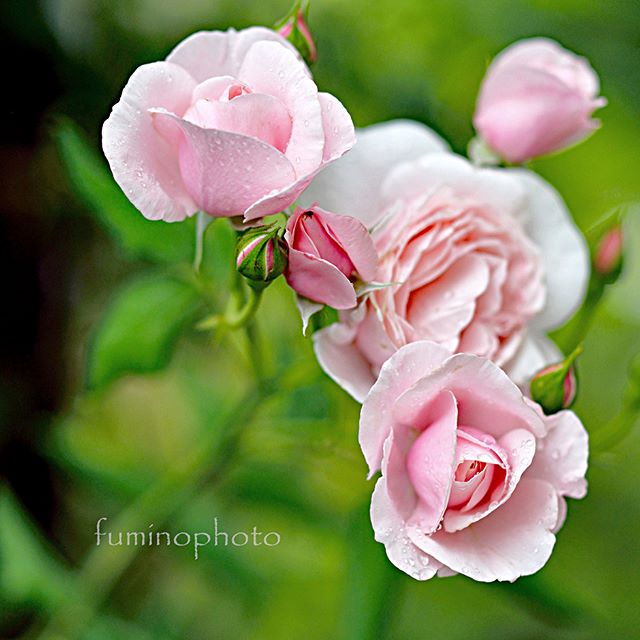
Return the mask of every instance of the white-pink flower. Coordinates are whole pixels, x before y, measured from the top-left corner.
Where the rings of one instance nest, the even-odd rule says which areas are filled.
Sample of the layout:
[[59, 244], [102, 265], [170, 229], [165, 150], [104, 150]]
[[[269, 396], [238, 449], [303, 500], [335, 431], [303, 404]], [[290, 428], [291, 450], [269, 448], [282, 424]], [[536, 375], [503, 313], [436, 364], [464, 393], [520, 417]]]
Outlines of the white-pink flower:
[[508, 161], [518, 163], [561, 149], [584, 138], [599, 126], [599, 122], [591, 117], [594, 110], [605, 105], [607, 100], [598, 96], [599, 88], [598, 77], [587, 60], [568, 51], [552, 40], [540, 37], [515, 43], [499, 54], [491, 64], [481, 86], [474, 118], [475, 128], [486, 143]]
[[451, 355], [444, 347], [423, 340], [403, 347], [386, 362], [362, 407], [359, 440], [371, 474], [382, 471], [372, 496], [371, 517], [376, 539], [384, 544], [391, 563], [419, 580], [460, 573], [479, 581], [511, 581], [539, 570], [548, 559], [566, 515], [566, 497], [580, 498], [585, 495], [589, 438], [579, 419], [569, 410], [546, 417], [492, 361], [466, 354]]
[[281, 211], [292, 203], [320, 169], [346, 152], [355, 143], [351, 118], [336, 97], [319, 92], [304, 62], [287, 41], [270, 29], [255, 27], [238, 32], [197, 32], [178, 45], [165, 61], [142, 65], [131, 77], [103, 128], [103, 147], [116, 181], [146, 218], [179, 221], [201, 210], [213, 216], [244, 216], [247, 221]]
[[447, 152], [445, 144], [423, 125], [399, 121], [378, 125], [358, 132], [358, 142], [352, 152], [322, 173], [303, 195], [302, 202], [318, 200], [327, 208], [360, 218], [371, 230], [380, 261], [376, 281], [391, 285], [373, 292], [356, 310], [341, 313], [341, 321], [314, 334], [316, 356], [327, 374], [362, 402], [384, 362], [403, 345], [422, 339], [440, 343], [452, 352], [469, 352], [492, 359], [521, 384], [543, 367], [562, 358], [544, 332], [561, 325], [579, 306], [585, 290], [589, 266], [587, 247], [558, 194], [536, 174], [520, 169], [478, 169], [462, 158]]

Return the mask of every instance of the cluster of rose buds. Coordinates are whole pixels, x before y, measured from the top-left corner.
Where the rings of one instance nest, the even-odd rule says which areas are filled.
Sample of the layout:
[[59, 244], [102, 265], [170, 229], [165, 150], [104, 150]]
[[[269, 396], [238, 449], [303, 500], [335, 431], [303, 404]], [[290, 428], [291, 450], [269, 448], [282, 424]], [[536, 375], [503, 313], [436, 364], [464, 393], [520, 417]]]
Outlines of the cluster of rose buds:
[[[381, 472], [373, 494], [371, 516], [376, 539], [384, 544], [390, 561], [417, 579], [463, 574], [480, 581], [509, 580], [535, 572], [547, 561], [565, 517], [567, 497], [581, 498], [586, 492], [587, 433], [570, 407], [576, 395], [575, 352], [565, 359], [546, 333], [563, 325], [583, 303], [591, 262], [587, 245], [559, 194], [539, 176], [525, 168], [482, 168], [451, 152], [447, 143], [423, 124], [394, 120], [355, 132], [348, 112], [334, 96], [319, 92], [307, 65], [316, 59], [316, 47], [307, 24], [308, 3], [298, 2], [275, 30], [255, 27], [239, 32], [197, 32], [178, 45], [164, 61], [141, 66], [132, 76], [103, 128], [103, 146], [115, 178], [143, 215], [153, 220], [179, 221], [200, 211], [215, 217], [242, 218], [246, 229], [239, 234], [235, 266], [255, 290], [262, 290], [282, 274], [295, 293], [304, 318], [326, 305], [339, 311], [338, 321], [313, 333], [316, 357], [325, 372], [362, 404], [359, 441], [372, 475]], [[582, 139], [599, 125], [590, 115], [606, 101], [598, 95], [598, 78], [588, 63], [548, 39], [517, 42], [495, 58], [481, 86], [474, 121], [481, 150], [512, 165], [559, 150]], [[613, 278], [621, 266], [621, 234], [618, 227], [602, 237], [592, 267], [605, 278]]]

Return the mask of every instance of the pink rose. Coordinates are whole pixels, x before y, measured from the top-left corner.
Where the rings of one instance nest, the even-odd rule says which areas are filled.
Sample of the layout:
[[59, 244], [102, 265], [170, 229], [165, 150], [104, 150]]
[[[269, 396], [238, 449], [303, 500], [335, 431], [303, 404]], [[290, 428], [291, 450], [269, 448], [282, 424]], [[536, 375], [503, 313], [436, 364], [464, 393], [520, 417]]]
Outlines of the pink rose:
[[298, 208], [288, 222], [285, 237], [289, 246], [289, 261], [285, 276], [289, 285], [300, 295], [313, 301], [329, 305], [337, 309], [349, 309], [356, 306], [357, 300], [354, 281], [358, 280], [366, 282], [374, 280], [377, 267], [377, 254], [368, 231], [360, 221], [352, 217], [329, 212], [314, 206], [308, 209]]
[[537, 38], [519, 42], [509, 47], [497, 56], [489, 68], [482, 84], [474, 117], [475, 128], [490, 147], [512, 163], [521, 163], [531, 158], [559, 150], [584, 138], [599, 126], [599, 122], [591, 118], [592, 112], [607, 103], [599, 94], [599, 80], [587, 60], [564, 49], [554, 41], [542, 38]]
[[350, 154], [319, 175], [302, 197], [360, 218], [370, 229], [380, 259], [376, 280], [392, 285], [375, 291], [355, 310], [341, 313], [341, 321], [314, 334], [317, 359], [328, 374], [361, 402], [385, 361], [401, 346], [419, 340], [433, 340], [453, 352], [468, 352], [492, 359], [521, 384], [543, 367], [562, 358], [544, 332], [562, 324], [579, 305], [586, 288], [589, 260], [585, 243], [556, 191], [533, 173], [518, 169], [477, 169], [462, 158], [445, 152], [444, 144], [422, 125], [399, 122], [380, 125], [358, 132], [358, 143]]
[[546, 417], [537, 405], [526, 398], [502, 370], [486, 359], [466, 354], [451, 355], [444, 347], [423, 340], [401, 348], [384, 364], [379, 378], [363, 404], [360, 423], [360, 443], [371, 473], [383, 470], [372, 497], [371, 518], [377, 541], [384, 543], [388, 557], [395, 566], [420, 580], [460, 573], [479, 581], [510, 581], [537, 571], [547, 562], [566, 514], [565, 497], [580, 498], [585, 495], [588, 451], [588, 436], [579, 419], [569, 410]]
[[213, 216], [244, 216], [248, 220], [279, 212], [291, 204], [321, 168], [343, 154], [354, 144], [353, 122], [337, 98], [318, 91], [305, 64], [287, 41], [270, 29], [255, 27], [238, 32], [197, 32], [178, 45], [165, 61], [143, 65], [134, 72], [103, 128], [103, 148], [117, 182], [146, 218], [179, 221], [201, 210]]

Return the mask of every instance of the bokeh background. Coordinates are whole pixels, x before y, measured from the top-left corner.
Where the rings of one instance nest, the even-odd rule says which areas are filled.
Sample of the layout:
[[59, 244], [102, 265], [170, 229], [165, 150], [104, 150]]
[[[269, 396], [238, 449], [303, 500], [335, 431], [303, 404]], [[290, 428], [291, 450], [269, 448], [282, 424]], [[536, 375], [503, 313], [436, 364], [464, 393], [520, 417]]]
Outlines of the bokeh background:
[[[196, 282], [190, 272], [194, 226], [143, 222], [112, 182], [100, 151], [99, 129], [131, 72], [140, 64], [163, 58], [180, 39], [196, 30], [271, 24], [288, 10], [288, 0], [5, 0], [0, 7], [4, 97], [0, 103], [0, 272], [2, 276], [0, 425], [0, 638], [112, 639], [439, 639], [639, 638], [640, 437], [637, 430], [591, 458], [589, 497], [573, 503], [549, 564], [538, 574], [511, 585], [483, 585], [458, 576], [419, 584], [392, 568], [373, 539], [366, 513], [371, 489], [356, 441], [357, 405], [322, 375], [300, 330], [292, 296], [280, 282], [268, 290], [257, 328], [275, 393], [254, 392], [246, 343], [241, 336], [211, 337], [194, 329], [195, 320], [225, 304], [232, 239], [224, 223], [214, 223], [207, 232], [204, 276]], [[431, 125], [463, 153], [472, 134], [470, 120], [479, 83], [490, 58], [515, 39], [543, 34], [590, 58], [610, 104], [600, 112], [603, 128], [582, 145], [533, 166], [561, 191], [581, 228], [588, 231], [610, 212], [626, 210], [627, 259], [622, 279], [606, 291], [590, 326], [579, 366], [581, 393], [576, 409], [591, 432], [604, 433], [625, 402], [627, 418], [636, 398], [628, 366], [640, 349], [640, 93], [640, 4], [634, 0], [314, 0], [310, 20], [320, 53], [314, 73], [319, 86], [341, 98], [359, 127], [395, 117], [411, 117]], [[204, 547], [197, 562], [191, 547], [95, 548], [95, 522], [104, 516], [108, 530], [211, 531], [214, 516], [225, 531], [278, 531], [282, 540], [278, 547]]]

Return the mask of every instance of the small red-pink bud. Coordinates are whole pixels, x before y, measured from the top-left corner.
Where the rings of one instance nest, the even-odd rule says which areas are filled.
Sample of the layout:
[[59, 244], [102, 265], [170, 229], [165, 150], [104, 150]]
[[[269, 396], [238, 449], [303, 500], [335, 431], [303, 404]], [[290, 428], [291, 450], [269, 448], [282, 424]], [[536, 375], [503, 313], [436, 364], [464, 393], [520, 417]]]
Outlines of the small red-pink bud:
[[575, 351], [562, 361], [544, 368], [537, 373], [531, 381], [530, 390], [532, 399], [539, 404], [547, 415], [552, 414], [572, 406], [577, 394], [577, 379], [573, 363], [575, 359], [582, 351], [581, 345]]
[[618, 269], [622, 260], [622, 252], [624, 239], [622, 226], [617, 224], [605, 233], [598, 243], [594, 257], [594, 266], [598, 273], [606, 276], [611, 274]]
[[307, 64], [311, 65], [316, 61], [317, 53], [315, 42], [307, 23], [309, 4], [308, 0], [297, 0], [287, 16], [280, 21], [274, 28], [283, 37], [293, 44], [299, 52]]

